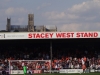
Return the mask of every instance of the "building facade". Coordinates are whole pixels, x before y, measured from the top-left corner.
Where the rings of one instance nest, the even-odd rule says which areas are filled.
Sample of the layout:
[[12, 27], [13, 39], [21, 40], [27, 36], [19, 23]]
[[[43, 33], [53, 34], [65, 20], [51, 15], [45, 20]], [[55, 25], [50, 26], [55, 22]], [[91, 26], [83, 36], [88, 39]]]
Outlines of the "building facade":
[[38, 26], [34, 25], [34, 14], [28, 14], [28, 25], [11, 25], [11, 18], [7, 18], [7, 22], [6, 29], [8, 32], [56, 32], [57, 31], [57, 27], [55, 26], [48, 26], [42, 25]]

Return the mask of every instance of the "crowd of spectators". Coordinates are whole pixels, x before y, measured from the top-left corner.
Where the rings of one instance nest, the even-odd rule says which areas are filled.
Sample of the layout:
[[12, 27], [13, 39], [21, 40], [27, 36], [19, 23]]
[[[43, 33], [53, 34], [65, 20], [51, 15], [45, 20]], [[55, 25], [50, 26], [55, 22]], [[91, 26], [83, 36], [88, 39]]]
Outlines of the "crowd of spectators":
[[[87, 68], [94, 69], [100, 69], [100, 64], [99, 51], [100, 53], [99, 49], [100, 49], [99, 45], [94, 45], [96, 44], [91, 45], [91, 44], [89, 45], [77, 44], [73, 43], [75, 44], [57, 44], [52, 47], [52, 69], [61, 69], [59, 68], [68, 69], [80, 69], [82, 68], [82, 64], [85, 64]], [[9, 60], [51, 60], [50, 51], [49, 45], [42, 45], [38, 44], [40, 45], [33, 45], [35, 44], [28, 46], [21, 45], [15, 46], [17, 45], [13, 46], [1, 46], [0, 49], [0, 69], [1, 71], [4, 67], [7, 70], [9, 70]], [[41, 65], [41, 69], [43, 65], [44, 64], [46, 63], [42, 63], [42, 66], [41, 64], [38, 65]], [[47, 66], [43, 66], [45, 67]], [[18, 67], [17, 69], [19, 69]]]

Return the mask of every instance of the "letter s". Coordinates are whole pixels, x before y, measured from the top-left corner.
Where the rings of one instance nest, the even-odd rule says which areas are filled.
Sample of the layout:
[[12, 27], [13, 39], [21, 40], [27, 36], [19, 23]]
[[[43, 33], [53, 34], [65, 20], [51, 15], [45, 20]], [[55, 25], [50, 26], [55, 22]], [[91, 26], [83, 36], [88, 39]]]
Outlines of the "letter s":
[[32, 34], [28, 34], [28, 38], [32, 38]]
[[76, 36], [78, 39], [80, 37], [80, 33], [77, 33]]

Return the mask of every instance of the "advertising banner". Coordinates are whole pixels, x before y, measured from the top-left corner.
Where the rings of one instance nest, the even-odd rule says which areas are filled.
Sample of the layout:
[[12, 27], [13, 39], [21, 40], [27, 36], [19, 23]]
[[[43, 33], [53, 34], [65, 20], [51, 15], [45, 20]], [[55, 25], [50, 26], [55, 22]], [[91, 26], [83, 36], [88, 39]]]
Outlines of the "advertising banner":
[[11, 72], [9, 73], [14, 74], [24, 74], [23, 70], [11, 70]]
[[[11, 70], [11, 74], [24, 74], [23, 70]], [[32, 73], [39, 74], [43, 72], [40, 70], [32, 70]], [[29, 73], [29, 71], [26, 72]]]
[[5, 38], [5, 34], [0, 34], [0, 39], [4, 39]]
[[0, 39], [4, 39], [2, 38], [7, 39], [61, 39], [74, 38], [100, 38], [100, 32], [19, 32], [15, 33], [17, 32], [13, 33], [15, 32], [12, 32], [8, 33], [0, 34]]
[[59, 73], [83, 73], [83, 69], [60, 69]]

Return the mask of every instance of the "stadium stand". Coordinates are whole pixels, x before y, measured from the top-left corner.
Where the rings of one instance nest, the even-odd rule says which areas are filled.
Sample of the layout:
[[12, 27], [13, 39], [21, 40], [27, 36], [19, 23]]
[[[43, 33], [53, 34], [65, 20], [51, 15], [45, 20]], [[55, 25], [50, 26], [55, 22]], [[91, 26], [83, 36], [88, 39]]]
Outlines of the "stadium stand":
[[[61, 40], [63, 41], [57, 40], [53, 40], [52, 45], [52, 54], [53, 52], [52, 56], [53, 54], [52, 63], [52, 69], [57, 70], [61, 68], [66, 69], [79, 69], [83, 68], [82, 64], [84, 64], [84, 62], [82, 60], [86, 61], [85, 62], [85, 66], [88, 68], [93, 69], [100, 69], [100, 60], [99, 56], [100, 52], [99, 40], [95, 40], [91, 39], [92, 40], [86, 39], [88, 40], [82, 40], [71, 39], [67, 40]], [[35, 40], [37, 41], [31, 40], [33, 41], [27, 40], [29, 41], [25, 40], [10, 40], [8, 41], [1, 41], [0, 44], [0, 70], [4, 69], [9, 70], [9, 66], [8, 61], [11, 60], [47, 60], [51, 59], [50, 56], [50, 41], [43, 41], [37, 40], [39, 41]], [[20, 63], [18, 64], [14, 63], [15, 65], [16, 66], [12, 66], [13, 68], [18, 69], [22, 69]], [[43, 63], [39, 63], [40, 65], [41, 66], [37, 69], [43, 69], [43, 65], [45, 67]], [[16, 67], [17, 64], [17, 66], [19, 65], [19, 67]], [[35, 63], [37, 62], [32, 62]], [[46, 63], [47, 65], [47, 62]], [[33, 68], [34, 70], [34, 67]]]

